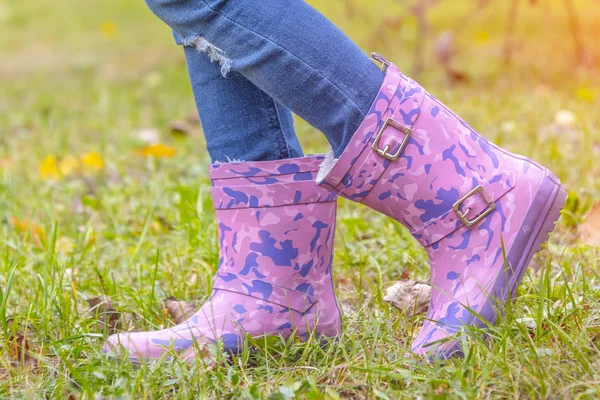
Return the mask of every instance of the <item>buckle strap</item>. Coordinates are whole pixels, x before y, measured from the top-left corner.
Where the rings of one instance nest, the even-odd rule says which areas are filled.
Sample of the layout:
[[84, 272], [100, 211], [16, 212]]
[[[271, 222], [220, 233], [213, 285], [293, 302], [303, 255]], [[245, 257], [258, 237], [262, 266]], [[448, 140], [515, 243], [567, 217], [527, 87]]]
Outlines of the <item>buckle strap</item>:
[[[355, 201], [361, 201], [368, 194], [391, 163], [398, 160], [409, 143], [413, 127], [417, 121], [420, 114], [420, 110], [425, 96], [425, 90], [415, 81], [402, 76], [405, 81], [404, 92], [401, 97], [395, 97], [390, 104], [388, 109], [382, 117], [378, 131], [367, 142], [370, 146], [365, 146], [365, 150], [356, 160], [353, 166], [338, 186], [338, 193]], [[358, 164], [358, 168], [353, 167]]]
[[496, 178], [490, 183], [481, 184], [463, 195], [454, 203], [453, 207], [441, 216], [429, 221], [422, 227], [412, 232], [412, 235], [424, 246], [429, 246], [434, 244], [464, 226], [468, 228], [474, 227], [497, 208], [496, 202], [509, 192], [516, 186], [517, 176], [513, 173], [504, 173], [500, 179]]
[[217, 272], [217, 274], [213, 289], [223, 290], [248, 296], [256, 299], [263, 300], [300, 313], [304, 313], [317, 302], [313, 292], [316, 289], [309, 285], [302, 285], [303, 288], [309, 288], [305, 290], [307, 292], [289, 288], [272, 283], [265, 280], [231, 273]]

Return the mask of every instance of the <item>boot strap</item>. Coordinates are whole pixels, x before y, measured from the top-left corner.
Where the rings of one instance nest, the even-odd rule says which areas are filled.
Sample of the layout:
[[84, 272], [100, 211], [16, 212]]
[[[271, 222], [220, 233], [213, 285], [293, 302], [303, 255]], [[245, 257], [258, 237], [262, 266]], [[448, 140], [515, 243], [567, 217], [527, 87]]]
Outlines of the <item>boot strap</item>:
[[[217, 278], [212, 288], [240, 294], [271, 303], [297, 312], [302, 314], [309, 310], [316, 302], [316, 297], [308, 293], [274, 284], [262, 279], [253, 278], [237, 274], [229, 273], [217, 273]], [[315, 290], [315, 288], [310, 289]]]
[[496, 209], [496, 202], [509, 192], [516, 186], [517, 178], [516, 174], [510, 172], [507, 172], [492, 179], [487, 183], [479, 185], [472, 190], [462, 195], [452, 208], [439, 217], [429, 221], [422, 227], [412, 232], [412, 235], [424, 246], [429, 246], [434, 244], [464, 226], [468, 228], [475, 226], [482, 220]]
[[[412, 80], [402, 76], [404, 82], [404, 91], [400, 101], [390, 103], [389, 107], [378, 126], [377, 131], [372, 134], [354, 165], [360, 163], [358, 168], [353, 168], [353, 174], [348, 173], [338, 186], [338, 190], [341, 195], [355, 201], [360, 201], [366, 197], [390, 164], [398, 161], [407, 145], [411, 143], [412, 129], [418, 119], [425, 95], [425, 91], [419, 84]], [[404, 162], [408, 165], [412, 160], [406, 159]]]

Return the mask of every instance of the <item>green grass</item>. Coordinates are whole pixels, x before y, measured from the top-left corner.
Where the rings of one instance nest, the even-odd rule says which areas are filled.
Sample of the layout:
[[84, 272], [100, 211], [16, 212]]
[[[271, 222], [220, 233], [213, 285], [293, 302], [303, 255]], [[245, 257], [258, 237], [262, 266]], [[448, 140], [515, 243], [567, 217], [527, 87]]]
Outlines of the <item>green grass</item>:
[[[513, 151], [525, 154], [551, 167], [570, 189], [569, 205], [547, 248], [535, 257], [510, 311], [488, 335], [494, 340], [474, 339], [465, 344], [466, 357], [438, 365], [417, 365], [403, 357], [419, 327], [382, 301], [383, 290], [408, 268], [411, 279], [429, 279], [426, 257], [405, 229], [376, 213], [342, 200], [339, 206], [335, 269], [339, 298], [347, 309], [344, 332], [338, 342], [327, 345], [288, 343], [280, 339], [255, 342], [256, 351], [209, 370], [173, 361], [138, 366], [109, 360], [98, 352], [108, 329], [89, 308], [86, 298], [107, 295], [121, 314], [119, 329], [154, 329], [172, 324], [161, 305], [163, 298], [201, 299], [208, 294], [218, 255], [214, 217], [208, 190], [207, 157], [199, 128], [183, 138], [170, 135], [168, 122], [183, 119], [194, 111], [182, 51], [173, 44], [169, 32], [140, 2], [0, 0], [0, 398], [288, 398], [295, 392], [298, 398], [597, 398], [600, 387], [600, 288], [597, 249], [578, 242], [576, 230], [591, 201], [598, 198], [600, 178], [599, 152], [600, 46], [597, 41], [600, 8], [595, 2], [578, 1], [591, 67], [573, 68], [571, 42], [561, 1], [540, 1], [536, 7], [524, 4], [515, 35], [516, 51], [513, 63], [506, 68], [500, 57], [507, 8], [499, 1], [464, 20], [475, 1], [444, 1], [430, 13], [432, 35], [458, 27], [456, 67], [470, 74], [470, 82], [450, 87], [427, 50], [428, 65], [419, 80], [489, 138]], [[311, 1], [338, 24], [366, 50], [383, 53], [408, 71], [412, 65], [415, 25], [400, 2], [322, 1]], [[41, 180], [38, 167], [46, 156], [77, 156], [93, 151], [102, 155], [105, 165], [101, 171], [73, 175], [57, 181]], [[135, 155], [141, 143], [136, 132], [143, 128], [159, 129], [162, 141], [178, 150], [175, 158], [155, 160]], [[299, 120], [297, 131], [306, 152], [325, 152], [327, 144], [320, 134]], [[557, 110], [571, 110], [577, 118], [570, 127], [558, 127], [554, 121]], [[379, 20], [403, 17], [397, 26], [378, 30]], [[24, 340], [29, 347], [27, 358], [18, 357]], [[519, 318], [530, 318], [537, 326], [529, 330]]]

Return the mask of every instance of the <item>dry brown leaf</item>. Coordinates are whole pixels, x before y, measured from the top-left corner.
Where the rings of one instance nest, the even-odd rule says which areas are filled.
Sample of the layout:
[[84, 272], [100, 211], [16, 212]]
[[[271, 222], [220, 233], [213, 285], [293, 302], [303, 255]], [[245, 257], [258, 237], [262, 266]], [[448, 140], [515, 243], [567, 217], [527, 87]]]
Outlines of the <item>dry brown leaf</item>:
[[397, 282], [386, 290], [383, 300], [389, 303], [396, 308], [403, 312], [405, 312], [407, 317], [412, 317], [413, 315], [427, 312], [431, 296], [431, 286], [427, 284], [413, 281], [409, 279]]
[[448, 67], [451, 63], [453, 59], [456, 54], [454, 35], [451, 31], [443, 31], [435, 41], [433, 51], [436, 58], [439, 63], [443, 66]]
[[169, 126], [171, 134], [185, 136], [188, 134], [190, 129], [187, 123], [183, 121], [172, 121]]
[[408, 268], [405, 268], [402, 273], [399, 280], [404, 281], [410, 280], [410, 273]]
[[197, 112], [191, 112], [186, 118], [186, 120], [189, 124], [194, 125], [200, 125], [200, 120], [199, 116]]
[[591, 246], [600, 246], [600, 202], [596, 202], [593, 206], [591, 210], [584, 221], [579, 227], [579, 240], [584, 243]]
[[163, 301], [164, 306], [173, 321], [178, 324], [183, 322], [190, 318], [198, 309], [197, 305], [195, 303], [179, 300], [174, 297], [169, 297]]
[[12, 365], [32, 369], [38, 368], [38, 360], [32, 356], [32, 347], [30, 342], [27, 338], [26, 334], [19, 332], [9, 338], [6, 343], [8, 348], [7, 349], [10, 356], [11, 362]]
[[118, 328], [120, 320], [120, 313], [115, 310], [110, 300], [105, 296], [94, 297], [86, 299], [89, 305], [91, 311], [97, 315], [97, 330], [103, 332], [106, 328], [108, 332], [110, 334], [115, 333]]

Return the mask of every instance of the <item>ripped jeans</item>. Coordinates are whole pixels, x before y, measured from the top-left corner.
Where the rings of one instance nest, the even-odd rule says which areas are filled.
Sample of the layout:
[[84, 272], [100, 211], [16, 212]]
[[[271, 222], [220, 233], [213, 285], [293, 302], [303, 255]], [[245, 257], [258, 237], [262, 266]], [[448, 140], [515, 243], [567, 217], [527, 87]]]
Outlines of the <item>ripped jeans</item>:
[[303, 152], [295, 133], [291, 111], [325, 134], [336, 157], [340, 155], [369, 110], [380, 88], [385, 74], [342, 32], [321, 14], [301, 0], [145, 0], [150, 9], [173, 29], [177, 43], [184, 46], [189, 74], [210, 157], [213, 162], [274, 160], [302, 156]]

